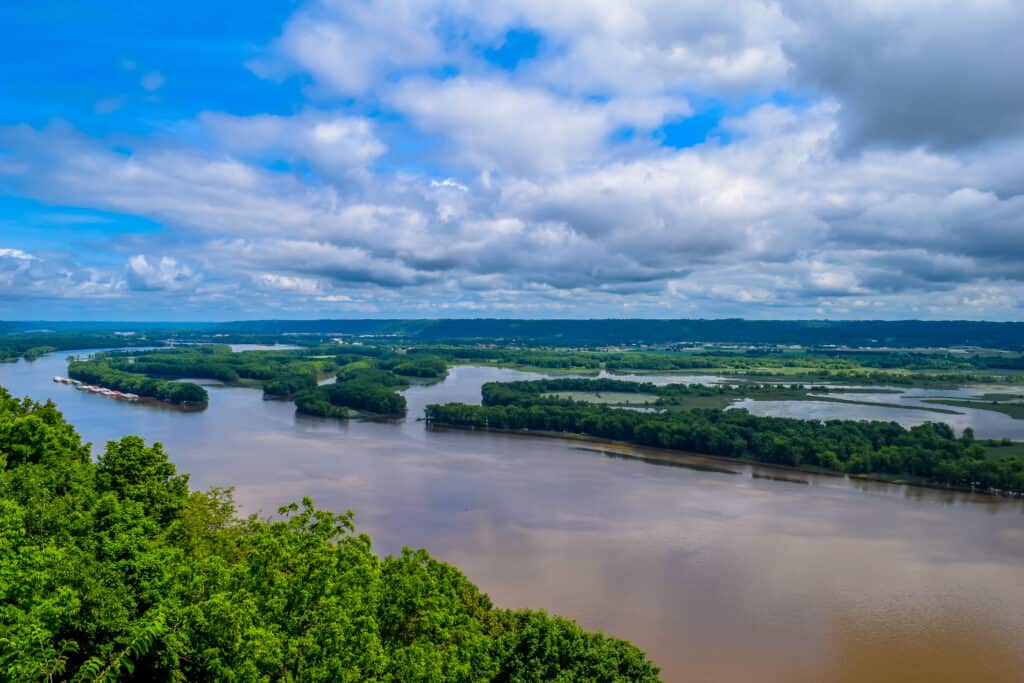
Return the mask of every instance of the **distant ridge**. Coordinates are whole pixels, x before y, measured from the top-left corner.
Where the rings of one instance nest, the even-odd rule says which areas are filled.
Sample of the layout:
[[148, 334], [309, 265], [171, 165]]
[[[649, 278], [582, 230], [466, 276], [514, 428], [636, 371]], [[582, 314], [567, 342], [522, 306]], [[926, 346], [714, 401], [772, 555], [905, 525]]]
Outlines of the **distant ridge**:
[[1013, 350], [1024, 350], [1024, 322], [948, 321], [872, 321], [701, 319], [656, 320], [652, 319], [568, 319], [564, 320], [478, 319], [331, 319], [305, 320], [258, 320], [210, 323], [26, 321], [0, 322], [0, 332], [8, 333], [44, 330], [144, 330], [173, 332], [179, 330], [260, 334], [299, 334], [391, 335], [423, 341], [493, 341], [575, 346], [693, 342], [795, 344], [810, 346], [899, 347], [931, 347], [972, 346]]

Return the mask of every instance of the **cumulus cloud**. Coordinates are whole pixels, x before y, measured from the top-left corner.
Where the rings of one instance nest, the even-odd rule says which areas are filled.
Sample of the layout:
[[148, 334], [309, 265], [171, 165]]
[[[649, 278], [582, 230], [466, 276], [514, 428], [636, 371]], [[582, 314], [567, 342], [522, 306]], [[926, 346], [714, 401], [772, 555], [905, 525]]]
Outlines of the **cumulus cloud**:
[[[800, 114], [767, 106], [727, 124], [745, 135], [729, 147], [709, 146], [673, 151], [546, 178], [506, 180], [497, 192], [426, 178], [383, 183], [377, 202], [339, 202], [335, 193], [292, 185], [292, 178], [234, 162], [218, 173], [215, 162], [193, 153], [137, 152], [127, 157], [88, 144], [68, 155], [68, 131], [14, 132], [46, 160], [52, 145], [63, 151], [60, 172], [48, 174], [44, 165], [27, 174], [26, 188], [42, 187], [52, 200], [126, 210], [166, 221], [195, 233], [205, 263], [226, 277], [253, 278], [269, 296], [275, 291], [324, 301], [387, 301], [387, 293], [399, 293], [398, 306], [409, 300], [458, 302], [467, 310], [483, 300], [495, 305], [523, 299], [552, 309], [591, 304], [602, 311], [626, 298], [650, 311], [667, 301], [674, 311], [703, 310], [731, 311], [731, 304], [808, 311], [827, 300], [838, 311], [836, 301], [953, 292], [964, 286], [1000, 287], [1019, 278], [1023, 249], [1005, 248], [1022, 239], [1018, 199], [963, 185], [967, 167], [956, 159], [918, 152], [879, 152], [850, 160], [834, 155], [835, 108]], [[181, 260], [136, 256], [129, 262], [125, 280], [138, 291], [193, 289], [199, 276]], [[999, 298], [960, 296], [960, 305], [997, 305]], [[195, 170], [175, 169], [168, 161], [194, 163]], [[452, 209], [454, 197], [479, 196]]]
[[316, 296], [323, 294], [319, 283], [316, 279], [298, 276], [291, 276], [274, 273], [258, 273], [253, 277], [258, 286], [275, 291], [281, 291], [308, 296]]
[[18, 261], [22, 262], [35, 260], [35, 257], [28, 253], [20, 249], [0, 248], [0, 258], [5, 259], [9, 259], [13, 261]]
[[327, 175], [340, 174], [361, 168], [381, 155], [386, 147], [374, 134], [372, 125], [365, 119], [310, 110], [294, 116], [277, 116], [269, 115], [237, 116], [216, 112], [205, 112], [200, 115], [200, 121], [226, 150], [245, 157], [257, 159], [284, 159], [294, 162], [302, 159]]
[[148, 258], [144, 255], [139, 254], [130, 258], [126, 266], [125, 272], [128, 285], [132, 289], [142, 291], [179, 291], [192, 288], [197, 284], [200, 278], [188, 265], [178, 262], [174, 257]]
[[276, 40], [268, 57], [251, 62], [251, 66], [257, 74], [273, 76], [299, 69], [312, 73], [326, 88], [345, 93], [362, 93], [377, 84], [379, 78], [394, 70], [434, 64], [442, 59], [443, 51], [432, 30], [438, 22], [432, 3], [425, 3], [383, 0], [324, 0], [310, 4], [296, 13], [287, 23], [280, 37]]
[[451, 64], [470, 70], [476, 67], [469, 61], [474, 44], [499, 44], [507, 30], [524, 26], [543, 34], [555, 47], [548, 59], [528, 66], [539, 82], [578, 92], [627, 93], [645, 95], [702, 88], [721, 93], [745, 88], [768, 89], [781, 82], [788, 66], [780, 40], [794, 29], [776, 2], [708, 3], [697, 0], [644, 0], [628, 3], [593, 0], [555, 4], [538, 0], [499, 0], [485, 4], [457, 1], [358, 0], [352, 3], [327, 0], [312, 3], [292, 17], [273, 46], [273, 60], [256, 62], [257, 72], [271, 75], [283, 70], [303, 70], [313, 75], [322, 86], [337, 92], [354, 93], [369, 90], [383, 75]]
[[868, 146], [925, 146], [937, 148], [956, 148], [1024, 134], [1024, 93], [1014, 66], [1024, 63], [1024, 43], [1018, 38], [1024, 30], [1024, 6], [1011, 0], [973, 0], [937, 3], [926, 0], [911, 0], [895, 3], [866, 0], [790, 0], [783, 5], [798, 30], [781, 44], [798, 80], [832, 95], [841, 105], [841, 125], [845, 146], [856, 149]]
[[297, 196], [308, 198], [307, 188], [295, 179], [267, 172], [233, 158], [211, 157], [186, 148], [157, 148], [138, 153], [106, 147], [62, 123], [56, 123], [42, 130], [21, 126], [0, 129], [0, 146], [21, 160], [21, 166], [2, 174], [17, 181], [28, 194], [57, 203], [72, 197], [79, 205], [146, 216], [180, 226], [209, 231], [232, 230], [244, 223], [251, 231], [292, 229], [307, 223], [311, 214], [304, 202], [290, 200]]
[[522, 87], [498, 80], [458, 78], [439, 84], [423, 80], [410, 81], [398, 86], [390, 100], [427, 130], [446, 133], [454, 144], [461, 159], [472, 168], [503, 171], [517, 175], [562, 173], [580, 165], [595, 162], [606, 156], [608, 137], [620, 126], [634, 126], [649, 130], [661, 124], [667, 115], [688, 113], [686, 101], [675, 102], [665, 99], [634, 100], [627, 108], [616, 102], [582, 102], [556, 96], [542, 89]]
[[635, 95], [698, 90], [714, 96], [746, 90], [765, 91], [783, 82], [788, 67], [780, 41], [794, 29], [777, 2], [706, 3], [700, 0], [644, 0], [628, 3], [607, 2], [602, 0], [556, 4], [531, 0], [519, 2], [500, 3], [509, 17], [517, 17], [550, 35], [562, 48], [549, 62], [534, 67], [543, 80], [583, 92], [595, 91]]
[[[252, 69], [270, 78], [297, 76], [310, 87], [290, 114], [241, 114], [196, 107], [203, 112], [154, 138], [92, 138], [68, 123], [0, 128], [0, 181], [14, 192], [40, 201], [143, 217], [160, 225], [160, 233], [135, 238], [122, 269], [70, 267], [64, 290], [187, 298], [212, 305], [290, 305], [289, 309], [438, 314], [695, 315], [1020, 316], [1024, 254], [1024, 101], [1007, 65], [1024, 61], [1017, 40], [1024, 9], [1005, 0], [979, 0], [955, 4], [769, 0], [733, 3], [500, 0], [484, 5], [456, 0], [324, 0], [299, 7]], [[0, 250], [0, 272], [10, 290], [39, 291], [62, 270], [14, 242]], [[662, 124], [705, 112], [710, 101], [724, 113], [714, 124], [716, 136], [682, 149], [659, 146]], [[540, 50], [512, 66], [489, 63], [485, 55], [514, 29], [539, 35]]]
[[24, 299], [106, 299], [119, 296], [124, 288], [124, 281], [115, 274], [99, 269], [81, 265], [69, 258], [44, 257], [15, 248], [0, 248], [0, 297], [8, 302]]
[[326, 88], [343, 93], [365, 92], [385, 75], [453, 65], [468, 73], [481, 70], [469, 57], [474, 42], [498, 42], [507, 30], [523, 25], [542, 35], [552, 47], [544, 57], [523, 65], [524, 78], [560, 93], [595, 94], [636, 99], [697, 92], [705, 97], [745, 96], [788, 88], [811, 89], [840, 103], [844, 145], [850, 150], [875, 145], [957, 147], [1019, 135], [1024, 125], [1024, 96], [1009, 65], [1024, 62], [1024, 47], [1017, 37], [1024, 28], [1024, 7], [1010, 0], [880, 3], [873, 0], [774, 0], [716, 4], [693, 0], [644, 0], [627, 4], [600, 0], [555, 4], [533, 0], [500, 0], [481, 7], [478, 3], [392, 0], [369, 0], [358, 2], [317, 2], [298, 12], [275, 43], [274, 52], [294, 70], [305, 70]]

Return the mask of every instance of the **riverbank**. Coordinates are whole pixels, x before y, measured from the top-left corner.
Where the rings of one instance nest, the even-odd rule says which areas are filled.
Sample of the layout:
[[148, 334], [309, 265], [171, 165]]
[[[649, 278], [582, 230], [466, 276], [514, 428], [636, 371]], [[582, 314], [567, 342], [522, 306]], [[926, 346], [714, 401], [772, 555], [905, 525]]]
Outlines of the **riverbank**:
[[847, 473], [812, 467], [790, 466], [759, 461], [748, 458], [732, 458], [708, 454], [637, 445], [629, 442], [603, 439], [575, 433], [532, 430], [516, 430], [481, 427], [468, 427], [452, 424], [431, 422], [418, 418], [425, 422], [427, 430], [449, 430], [467, 432], [483, 432], [517, 436], [575, 441], [612, 450], [615, 456], [662, 464], [684, 466], [695, 459], [723, 464], [744, 465], [772, 471], [798, 473], [842, 479], [882, 483], [897, 486], [910, 486], [933, 490], [975, 494], [997, 498], [1020, 498], [1021, 496], [971, 488], [950, 486], [906, 476], [889, 476], [882, 474], [863, 474]]

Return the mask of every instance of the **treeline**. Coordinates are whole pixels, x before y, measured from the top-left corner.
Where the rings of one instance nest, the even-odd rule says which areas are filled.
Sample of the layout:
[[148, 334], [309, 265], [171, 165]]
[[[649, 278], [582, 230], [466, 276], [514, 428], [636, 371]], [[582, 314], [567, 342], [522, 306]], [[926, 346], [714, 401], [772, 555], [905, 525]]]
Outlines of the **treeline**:
[[[531, 404], [539, 400], [542, 394], [560, 392], [604, 392], [657, 394], [660, 388], [651, 383], [636, 382], [604, 378], [594, 379], [572, 378], [544, 378], [546, 379], [515, 382], [490, 382], [482, 384], [481, 391], [483, 405], [504, 405]], [[575, 404], [571, 399], [552, 397], [545, 397], [547, 403]]]
[[1024, 461], [1019, 458], [988, 459], [984, 448], [975, 442], [970, 428], [958, 439], [949, 425], [929, 423], [907, 429], [894, 422], [867, 422], [843, 420], [818, 421], [754, 416], [743, 410], [697, 410], [647, 413], [543, 396], [533, 382], [485, 385], [485, 406], [475, 406], [457, 403], [427, 406], [426, 417], [430, 422], [463, 427], [574, 433], [644, 445], [798, 467], [810, 467], [854, 474], [872, 474], [914, 478], [920, 481], [1008, 494], [1024, 494]]
[[544, 349], [494, 346], [460, 346], [456, 345], [428, 346], [415, 347], [418, 352], [435, 355], [450, 363], [475, 363], [493, 365], [510, 365], [529, 366], [554, 369], [597, 369], [601, 367], [607, 353], [562, 349]]
[[0, 387], [0, 681], [96, 681], [657, 681], [657, 669], [634, 645], [583, 630], [574, 622], [538, 611], [499, 609], [455, 567], [435, 560], [426, 551], [404, 549], [400, 555], [380, 558], [371, 551], [371, 538], [356, 531], [352, 513], [338, 514], [315, 508], [309, 500], [279, 509], [280, 518], [238, 517], [230, 490], [193, 491], [160, 446], [132, 436], [109, 442], [97, 459], [53, 404], [16, 400]]
[[[435, 355], [450, 363], [472, 363], [592, 372], [601, 369], [614, 373], [643, 372], [685, 372], [704, 371], [763, 377], [783, 376], [789, 379], [905, 385], [1004, 381], [1004, 376], [988, 374], [991, 370], [1014, 371], [1024, 365], [1024, 359], [1018, 355], [998, 355], [894, 352], [848, 353], [831, 350], [795, 351], [776, 349], [673, 351], [654, 350], [618, 351], [530, 348], [486, 345], [463, 346], [440, 345], [415, 347], [415, 352]], [[908, 371], [901, 373], [891, 372], [898, 369]]]
[[815, 351], [816, 355], [835, 358], [853, 362], [862, 367], [886, 369], [902, 369], [914, 371], [959, 371], [982, 370], [1006, 370], [1015, 371], [1024, 370], [1024, 356], [1017, 353], [960, 353], [937, 351], [908, 352], [904, 351], [870, 352], [820, 349]]
[[[535, 402], [544, 394], [556, 394], [562, 392], [649, 394], [656, 396], [656, 405], [664, 407], [672, 407], [694, 397], [721, 397], [735, 399], [750, 397], [775, 400], [790, 398], [805, 398], [809, 392], [829, 393], [830, 388], [792, 384], [788, 385], [759, 383], [719, 384], [698, 384], [672, 383], [663, 385], [607, 378], [547, 378], [538, 380], [511, 382], [486, 382], [481, 389], [483, 405], [529, 405]], [[577, 403], [568, 397], [544, 396], [545, 402], [571, 404]]]
[[[1024, 351], [1024, 323], [1005, 323], [978, 321], [756, 321], [737, 319], [699, 320], [647, 320], [643, 319], [579, 320], [450, 319], [446, 320], [369, 320], [243, 321], [227, 323], [144, 323], [0, 322], [0, 332], [24, 333], [42, 328], [57, 330], [54, 334], [109, 334], [116, 330], [135, 330], [154, 339], [169, 337], [261, 343], [278, 339], [301, 345], [314, 344], [340, 334], [348, 338], [373, 338], [422, 344], [470, 343], [477, 342], [511, 345], [539, 345], [563, 348], [625, 345], [724, 344], [791, 345], [829, 349], [836, 347], [921, 348], [967, 346]], [[68, 346], [60, 348], [98, 348], [90, 346]]]
[[696, 353], [688, 352], [642, 352], [607, 354], [602, 358], [604, 368], [611, 372], [643, 371], [648, 372], [672, 372], [702, 370], [759, 376], [783, 376], [796, 379], [807, 378], [817, 381], [861, 382], [875, 384], [909, 385], [914, 384], [942, 384], [974, 382], [1000, 382], [1003, 376], [988, 374], [992, 370], [1014, 370], [1021, 367], [1021, 358], [1014, 356], [953, 355], [933, 353], [906, 354], [899, 353], [844, 354], [820, 351], [795, 353], [758, 350], [743, 352]]
[[1017, 350], [1024, 348], [1024, 323], [1007, 323], [976, 321], [838, 321], [819, 320], [779, 321], [730, 319], [700, 319], [654, 320], [644, 319], [538, 320], [488, 319], [460, 320], [436, 320], [414, 333], [418, 339], [472, 339], [526, 342], [565, 346], [674, 343], [682, 341], [697, 342], [776, 344], [812, 346], [839, 345], [875, 347], [943, 347], [964, 345]]
[[141, 336], [130, 336], [111, 334], [112, 333], [54, 331], [54, 332], [20, 333], [0, 336], [0, 362], [11, 361], [21, 358], [32, 361], [47, 353], [64, 350], [79, 349], [93, 349], [113, 347], [148, 346], [160, 346], [163, 342]]
[[72, 361], [68, 367], [68, 374], [71, 378], [119, 391], [133, 393], [143, 397], [152, 398], [178, 405], [206, 406], [208, 401], [208, 394], [204, 388], [194, 383], [169, 381], [153, 378], [116, 369], [103, 359], [86, 361]]
[[1019, 350], [1024, 348], [1024, 324], [977, 321], [845, 321], [811, 320], [780, 321], [731, 319], [688, 319], [666, 320], [632, 319], [548, 320], [500, 319], [449, 319], [445, 320], [290, 320], [244, 321], [217, 324], [217, 330], [241, 333], [282, 334], [330, 334], [392, 336], [423, 342], [481, 341], [504, 343], [524, 343], [566, 347], [638, 344], [669, 344], [681, 342], [772, 344], [812, 346], [923, 347], [973, 346]]

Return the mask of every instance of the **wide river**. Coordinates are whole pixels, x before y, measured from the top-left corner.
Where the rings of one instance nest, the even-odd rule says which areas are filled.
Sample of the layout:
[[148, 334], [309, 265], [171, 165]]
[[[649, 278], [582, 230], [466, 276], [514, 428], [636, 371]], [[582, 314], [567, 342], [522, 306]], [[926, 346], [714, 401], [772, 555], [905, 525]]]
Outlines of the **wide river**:
[[279, 505], [309, 494], [321, 507], [355, 510], [360, 529], [373, 535], [379, 553], [394, 553], [404, 545], [425, 548], [462, 569], [502, 607], [541, 607], [639, 644], [662, 668], [665, 680], [724, 682], [1020, 682], [1024, 676], [1024, 502], [792, 473], [679, 456], [677, 466], [603, 455], [592, 443], [512, 435], [428, 430], [416, 419], [428, 402], [478, 402], [481, 382], [538, 376], [495, 368], [456, 367], [442, 384], [408, 390], [409, 418], [395, 422], [344, 422], [297, 417], [290, 403], [263, 401], [258, 390], [209, 386], [210, 408], [197, 414], [113, 401], [51, 382], [51, 376], [65, 374], [67, 351], [29, 363], [0, 364], [0, 384], [18, 395], [54, 400], [87, 440], [97, 445], [130, 432], [163, 443], [180, 469], [191, 473], [193, 487], [234, 485], [243, 511], [272, 513]]

